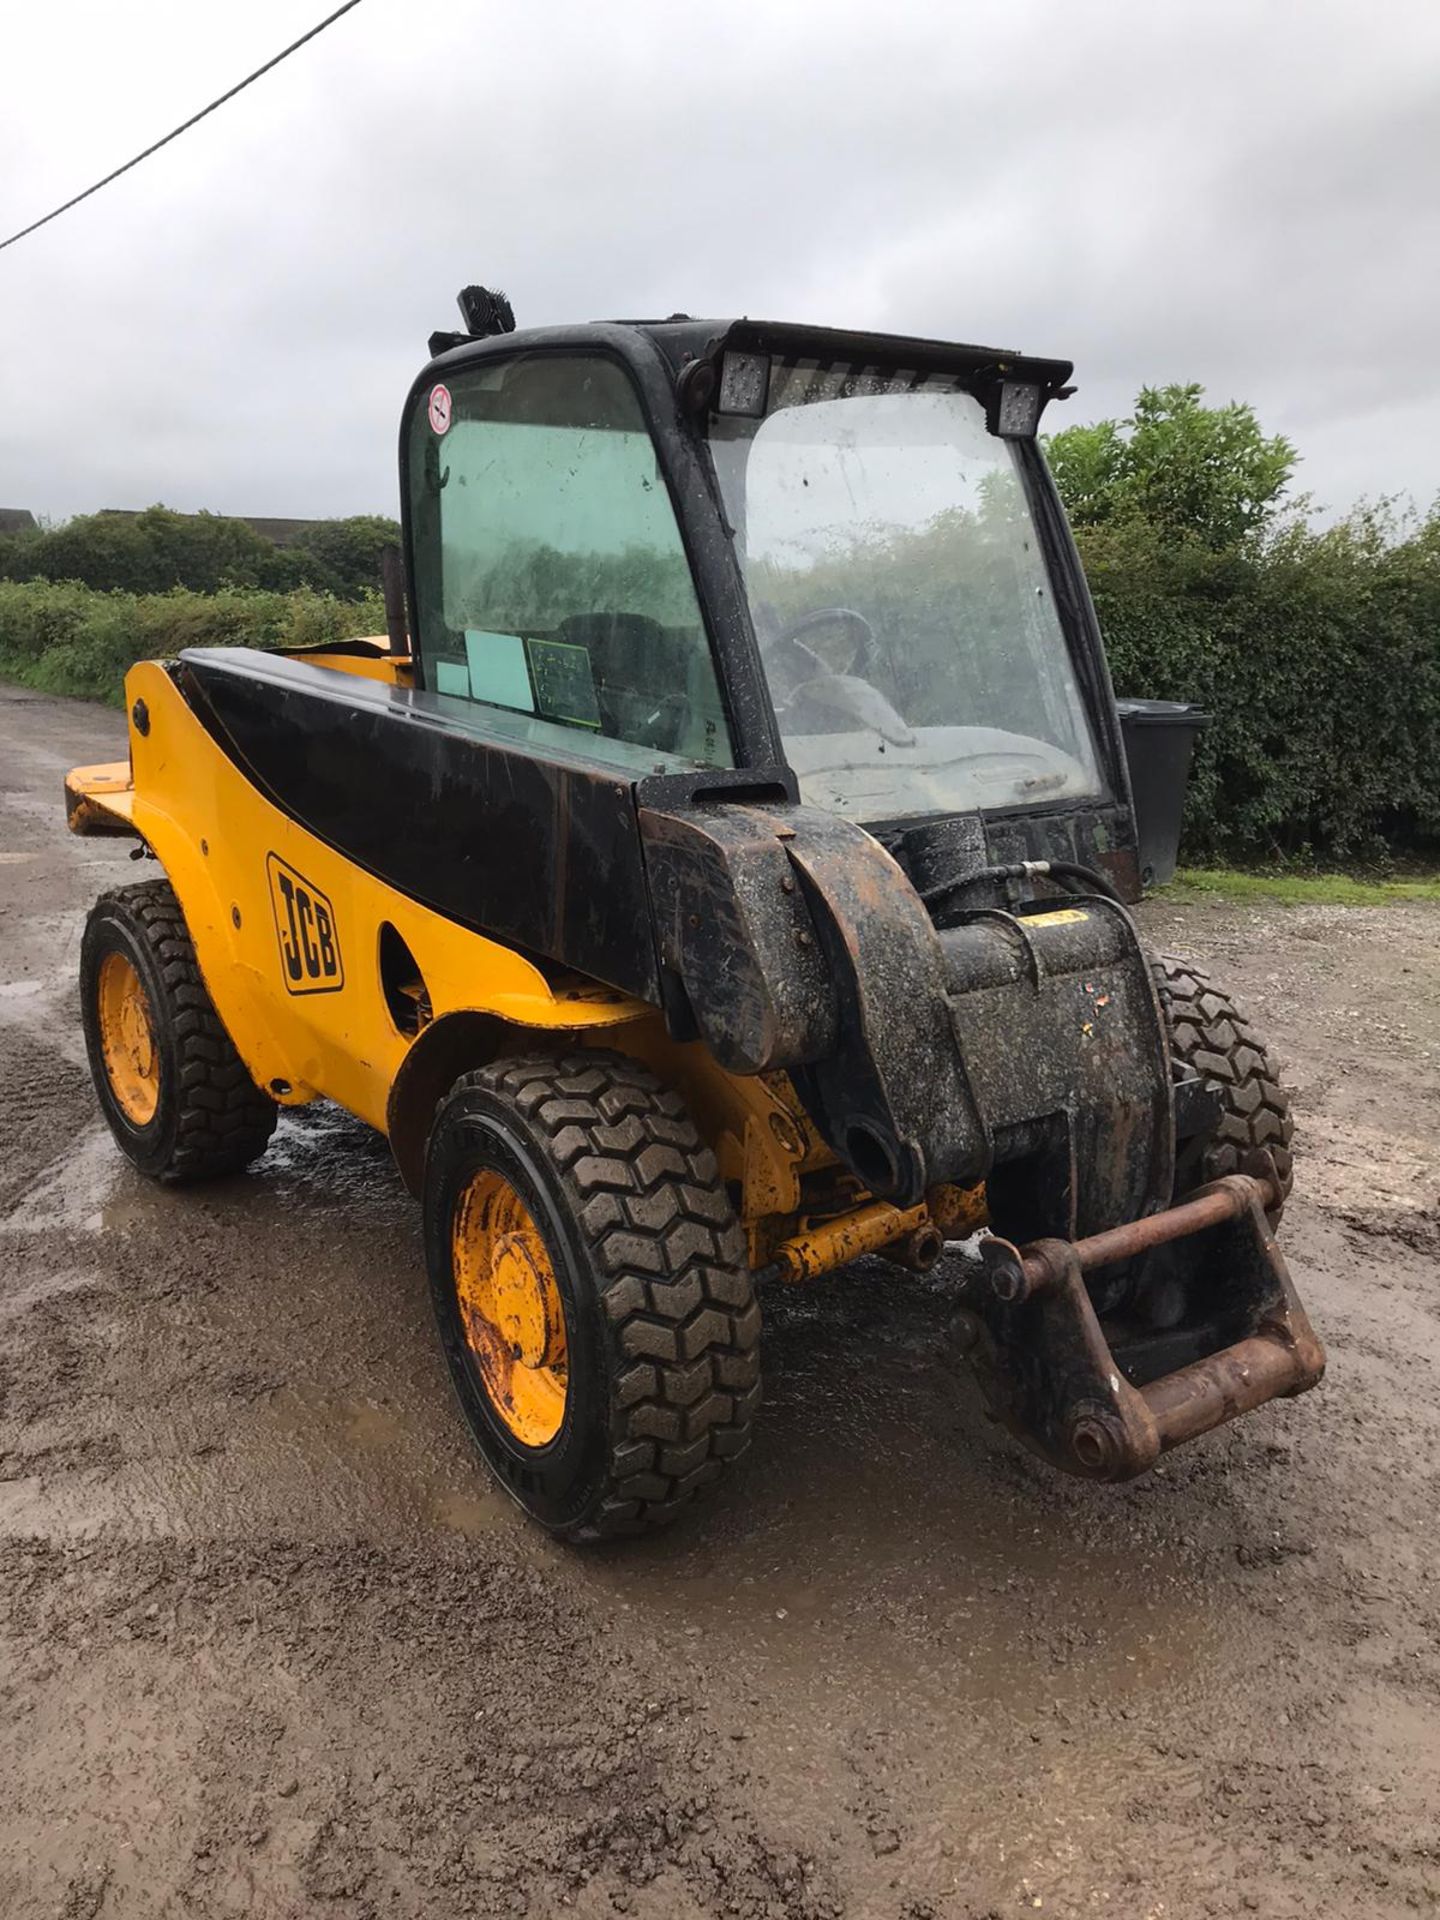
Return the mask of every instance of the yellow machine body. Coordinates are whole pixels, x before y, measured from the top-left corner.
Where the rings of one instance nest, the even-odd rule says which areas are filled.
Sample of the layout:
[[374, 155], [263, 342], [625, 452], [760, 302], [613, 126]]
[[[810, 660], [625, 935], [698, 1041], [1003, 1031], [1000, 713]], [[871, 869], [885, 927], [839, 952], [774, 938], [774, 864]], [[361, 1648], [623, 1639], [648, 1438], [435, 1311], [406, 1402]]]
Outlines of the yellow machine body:
[[[409, 1185], [417, 1187], [433, 1098], [397, 1098], [413, 1056], [423, 1048], [428, 1063], [413, 1085], [440, 1094], [464, 1071], [527, 1045], [604, 1046], [639, 1058], [683, 1094], [735, 1195], [755, 1266], [772, 1263], [785, 1278], [807, 1280], [867, 1251], [910, 1244], [932, 1210], [870, 1206], [856, 1238], [856, 1220], [870, 1198], [844, 1175], [783, 1072], [743, 1077], [723, 1071], [703, 1044], [672, 1041], [659, 1009], [580, 976], [543, 968], [507, 946], [438, 914], [373, 876], [273, 806], [211, 738], [160, 663], [143, 662], [126, 676], [127, 709], [145, 713], [145, 730], [131, 723], [130, 761], [76, 769], [66, 782], [69, 823], [77, 833], [133, 833], [155, 854], [179, 896], [208, 992], [255, 1082], [285, 1106], [327, 1096], [388, 1136]], [[382, 970], [381, 934], [389, 926], [404, 944], [424, 989], [413, 1019], [398, 1023]], [[984, 1222], [983, 1194], [936, 1194], [935, 1224], [972, 1231]], [[402, 663], [311, 653], [307, 661], [335, 671], [398, 679]], [[315, 990], [296, 954], [319, 962], [324, 990]]]

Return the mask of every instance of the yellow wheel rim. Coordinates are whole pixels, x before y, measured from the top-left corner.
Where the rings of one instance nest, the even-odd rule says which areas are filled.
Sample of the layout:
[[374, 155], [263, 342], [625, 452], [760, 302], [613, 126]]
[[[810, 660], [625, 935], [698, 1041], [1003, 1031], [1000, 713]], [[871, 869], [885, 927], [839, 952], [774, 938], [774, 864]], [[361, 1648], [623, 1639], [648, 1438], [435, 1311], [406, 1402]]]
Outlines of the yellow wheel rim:
[[142, 1128], [153, 1119], [158, 1106], [160, 1086], [160, 1063], [151, 1007], [143, 985], [130, 958], [115, 950], [104, 955], [98, 977], [98, 1019], [102, 1054], [111, 1093], [128, 1122]]
[[458, 1198], [452, 1220], [452, 1265], [462, 1328], [468, 1351], [494, 1412], [514, 1437], [531, 1448], [551, 1442], [562, 1426], [568, 1391], [568, 1355], [563, 1305], [548, 1250], [527, 1206], [510, 1182], [494, 1171], [484, 1169], [472, 1177]]

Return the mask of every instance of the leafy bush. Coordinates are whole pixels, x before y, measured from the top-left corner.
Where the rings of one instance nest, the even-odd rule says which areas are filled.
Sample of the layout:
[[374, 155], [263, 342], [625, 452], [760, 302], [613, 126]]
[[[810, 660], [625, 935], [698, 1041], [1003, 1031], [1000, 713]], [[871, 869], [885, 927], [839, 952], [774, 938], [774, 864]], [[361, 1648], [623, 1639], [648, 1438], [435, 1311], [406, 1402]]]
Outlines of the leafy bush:
[[398, 521], [382, 516], [374, 515], [318, 522], [299, 535], [283, 553], [300, 568], [300, 583], [348, 599], [379, 589], [381, 577], [381, 553], [386, 546], [399, 546], [401, 531]]
[[0, 676], [38, 690], [121, 703], [125, 671], [138, 659], [172, 656], [187, 645], [302, 646], [384, 631], [383, 606], [377, 594], [352, 602], [307, 590], [283, 593], [236, 589], [207, 595], [178, 588], [162, 594], [139, 595], [120, 591], [97, 592], [80, 585], [0, 581]]
[[0, 578], [80, 583], [93, 588], [147, 594], [181, 587], [208, 594], [234, 587], [284, 592], [306, 587], [353, 600], [379, 587], [381, 548], [400, 540], [399, 524], [380, 515], [319, 522], [303, 531], [290, 546], [280, 547], [245, 521], [212, 514], [180, 514], [156, 505], [136, 515], [102, 513], [78, 517], [55, 528], [0, 536]]
[[1298, 455], [1285, 439], [1264, 437], [1253, 411], [1244, 405], [1207, 406], [1197, 385], [1142, 390], [1129, 419], [1067, 429], [1046, 441], [1046, 452], [1075, 531], [1105, 637], [1114, 683], [1123, 695], [1194, 700], [1214, 716], [1198, 746], [1186, 813], [1185, 858], [1375, 859], [1432, 849], [1440, 838], [1440, 504], [1421, 521], [1401, 522], [1386, 508], [1360, 507], [1342, 524], [1318, 531], [1302, 521], [1303, 499], [1284, 505]]
[[1193, 700], [1214, 716], [1197, 749], [1186, 816], [1186, 858], [1377, 858], [1432, 848], [1440, 838], [1440, 512], [1439, 508], [1416, 526], [1399, 528], [1384, 513], [1366, 509], [1324, 532], [1294, 525], [1258, 542], [1221, 551], [1169, 539], [1142, 520], [1077, 530], [1117, 689], [1131, 696]]

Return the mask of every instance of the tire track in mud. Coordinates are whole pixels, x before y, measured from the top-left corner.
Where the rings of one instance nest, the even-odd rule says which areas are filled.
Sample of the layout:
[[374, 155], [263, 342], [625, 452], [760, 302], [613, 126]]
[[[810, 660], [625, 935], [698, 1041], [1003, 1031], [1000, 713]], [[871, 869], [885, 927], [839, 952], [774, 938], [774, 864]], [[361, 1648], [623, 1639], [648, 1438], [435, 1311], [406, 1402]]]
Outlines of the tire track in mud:
[[77, 1142], [95, 1129], [98, 1113], [87, 1070], [50, 1045], [10, 1026], [0, 1026], [0, 1079], [6, 1101], [5, 1154], [0, 1163], [0, 1218], [28, 1194], [45, 1170], [72, 1152]]

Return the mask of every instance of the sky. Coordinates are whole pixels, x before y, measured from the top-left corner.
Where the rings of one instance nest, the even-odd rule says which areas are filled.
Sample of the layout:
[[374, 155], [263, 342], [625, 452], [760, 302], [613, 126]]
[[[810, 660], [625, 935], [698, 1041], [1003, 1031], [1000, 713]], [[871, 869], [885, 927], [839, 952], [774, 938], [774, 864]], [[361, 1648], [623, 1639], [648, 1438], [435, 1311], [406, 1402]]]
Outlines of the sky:
[[[431, 330], [456, 326], [455, 291], [472, 280], [506, 289], [521, 325], [645, 314], [752, 315], [947, 337], [1074, 359], [1078, 392], [1046, 425], [1122, 415], [1141, 385], [1199, 380], [1214, 400], [1243, 399], [1303, 454], [1296, 482], [1330, 518], [1364, 497], [1401, 494], [1426, 507], [1440, 492], [1440, 0], [950, 0], [763, 0], [704, 7], [608, 0], [365, 0], [318, 39], [144, 166], [0, 256], [0, 502], [56, 519], [110, 505], [297, 516], [396, 511], [398, 414]], [[48, 210], [169, 129], [324, 16], [328, 0], [3, 1], [0, 238]]]

